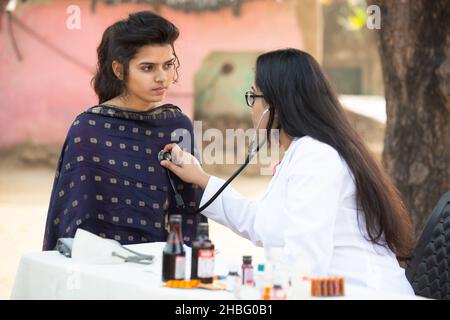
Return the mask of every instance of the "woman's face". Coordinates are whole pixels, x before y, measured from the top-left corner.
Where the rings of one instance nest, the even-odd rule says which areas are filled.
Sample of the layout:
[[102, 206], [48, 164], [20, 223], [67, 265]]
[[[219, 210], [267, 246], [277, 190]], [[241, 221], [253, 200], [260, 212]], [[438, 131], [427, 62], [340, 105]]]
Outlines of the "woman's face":
[[[263, 112], [269, 107], [267, 103], [264, 99], [263, 97], [255, 97], [254, 103], [252, 109], [252, 118], [254, 129], [257, 126], [262, 116], [263, 117], [259, 125], [260, 130], [261, 129], [265, 129], [267, 127], [269, 116], [269, 112], [266, 112], [263, 116]], [[263, 95], [263, 94], [256, 85], [253, 85], [251, 89], [255, 95]]]
[[139, 50], [134, 58], [130, 60], [128, 78], [126, 84], [128, 98], [136, 105], [141, 104], [149, 106], [155, 106], [165, 98], [167, 90], [173, 82], [175, 73], [175, 57], [173, 51], [172, 46], [168, 44], [162, 45], [148, 45], [143, 47]]

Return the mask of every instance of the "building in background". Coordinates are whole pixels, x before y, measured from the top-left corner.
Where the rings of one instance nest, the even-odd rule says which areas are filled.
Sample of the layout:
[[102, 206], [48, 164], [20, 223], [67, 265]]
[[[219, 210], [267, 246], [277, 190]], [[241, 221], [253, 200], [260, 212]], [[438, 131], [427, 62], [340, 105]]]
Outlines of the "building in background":
[[[260, 53], [270, 50], [289, 47], [299, 48], [312, 54], [319, 61], [341, 94], [381, 94], [381, 73], [375, 48], [367, 31], [351, 32], [337, 24], [342, 14], [342, 8], [349, 5], [349, 1], [337, 0], [150, 0], [142, 1], [110, 0], [106, 1], [30, 0], [25, 2], [19, 1], [16, 9], [9, 18], [2, 7], [0, 23], [0, 151], [17, 146], [25, 146], [21, 152], [25, 161], [54, 163], [68, 128], [76, 115], [98, 102], [90, 83], [96, 68], [96, 50], [103, 32], [109, 25], [135, 11], [152, 10], [174, 22], [181, 32], [175, 47], [181, 63], [179, 82], [170, 89], [166, 101], [178, 105], [191, 119], [204, 120], [203, 129], [213, 127], [223, 130], [227, 128], [246, 128], [251, 125], [250, 114], [242, 95], [252, 85], [256, 58]], [[80, 29], [69, 29], [66, 24], [73, 12], [73, 4], [80, 12]], [[363, 132], [373, 125], [361, 121], [352, 114], [356, 126], [364, 125]], [[382, 136], [380, 126], [375, 124], [377, 134], [362, 132], [366, 136], [376, 136], [377, 142]], [[358, 100], [352, 110], [358, 112], [360, 104]], [[3, 7], [9, 1], [2, 1]]]
[[[239, 86], [227, 90], [233, 98], [233, 108], [237, 108], [238, 98], [251, 85], [252, 71], [252, 61], [258, 53], [278, 48], [289, 47], [303, 48], [303, 34], [297, 15], [298, 2], [269, 0], [249, 1], [216, 1], [212, 2], [198, 1], [178, 1], [180, 3], [198, 3], [189, 7], [176, 5], [177, 1], [149, 1], [149, 3], [168, 3], [172, 5], [135, 4], [128, 1], [29, 1], [16, 7], [10, 24], [7, 16], [2, 12], [0, 35], [0, 109], [0, 149], [23, 143], [40, 144], [60, 144], [63, 140], [70, 123], [78, 113], [97, 103], [96, 97], [89, 84], [96, 68], [96, 48], [106, 27], [118, 20], [126, 17], [128, 13], [141, 10], [153, 10], [175, 23], [182, 32], [175, 46], [181, 62], [179, 83], [173, 86], [167, 97], [167, 101], [178, 105], [193, 119], [195, 101], [201, 99], [201, 88], [195, 86], [195, 81], [207, 81], [218, 72], [224, 62], [229, 60], [234, 66], [230, 76], [244, 75], [245, 79], [239, 82]], [[65, 24], [69, 16], [68, 7], [74, 4], [79, 7], [81, 15], [80, 29], [68, 29]], [[228, 100], [221, 98], [205, 107], [204, 113], [229, 106]], [[242, 98], [239, 103], [243, 109], [244, 104]], [[211, 3], [219, 3], [213, 8]]]

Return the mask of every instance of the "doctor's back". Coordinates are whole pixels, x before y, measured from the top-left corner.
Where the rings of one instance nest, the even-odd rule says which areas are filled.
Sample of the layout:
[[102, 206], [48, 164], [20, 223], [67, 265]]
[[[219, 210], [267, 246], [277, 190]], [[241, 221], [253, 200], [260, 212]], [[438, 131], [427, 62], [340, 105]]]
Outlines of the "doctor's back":
[[289, 147], [267, 190], [258, 203], [258, 213], [255, 217], [255, 239], [259, 239], [269, 255], [271, 247], [283, 247], [288, 258], [288, 262], [293, 268], [295, 263], [309, 263], [311, 270], [311, 275], [316, 277], [341, 276], [349, 283], [388, 292], [414, 294], [411, 287], [405, 276], [404, 270], [399, 265], [396, 255], [387, 246], [383, 235], [380, 236], [380, 245], [370, 241], [363, 212], [358, 208], [356, 188], [353, 175], [347, 165], [334, 148], [310, 137], [306, 136], [294, 140]]

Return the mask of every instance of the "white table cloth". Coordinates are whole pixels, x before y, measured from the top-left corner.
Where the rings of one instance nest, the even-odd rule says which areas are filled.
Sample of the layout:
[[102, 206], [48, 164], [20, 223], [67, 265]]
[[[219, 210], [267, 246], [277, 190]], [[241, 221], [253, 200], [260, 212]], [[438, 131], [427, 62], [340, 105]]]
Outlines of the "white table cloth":
[[[177, 289], [164, 287], [161, 279], [162, 249], [166, 243], [147, 243], [128, 246], [130, 248], [139, 252], [154, 255], [155, 259], [152, 265], [141, 265], [133, 263], [126, 263], [110, 265], [100, 265], [76, 263], [71, 259], [63, 256], [56, 251], [49, 251], [27, 254], [22, 257], [18, 268], [15, 281], [11, 295], [11, 299], [146, 299], [199, 300], [223, 300], [236, 299], [233, 293], [225, 291], [217, 291], [202, 289]], [[346, 295], [339, 299], [420, 299], [420, 297], [396, 295], [373, 291], [365, 288], [346, 285]], [[228, 266], [227, 261], [223, 260], [218, 253], [216, 260], [215, 274], [226, 274]], [[186, 262], [187, 271], [190, 267], [190, 262]]]

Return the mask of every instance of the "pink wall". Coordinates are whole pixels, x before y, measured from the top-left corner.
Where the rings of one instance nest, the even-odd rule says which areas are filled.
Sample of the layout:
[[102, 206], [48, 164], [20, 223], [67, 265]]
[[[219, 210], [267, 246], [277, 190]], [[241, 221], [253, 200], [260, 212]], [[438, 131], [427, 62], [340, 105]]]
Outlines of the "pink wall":
[[[90, 85], [96, 62], [96, 48], [106, 27], [119, 19], [126, 17], [129, 12], [151, 9], [148, 5], [135, 5], [131, 4], [111, 6], [99, 4], [95, 14], [89, 8], [90, 1], [67, 1], [63, 0], [44, 5], [29, 5], [22, 7], [15, 12], [16, 17], [50, 42], [89, 67], [91, 71], [85, 70], [73, 64], [41, 44], [17, 26], [14, 29], [18, 46], [23, 56], [23, 61], [17, 61], [9, 38], [6, 17], [2, 17], [0, 36], [0, 147], [5, 147], [24, 142], [54, 144], [61, 143], [71, 122], [76, 115], [96, 103], [96, 97]], [[193, 114], [193, 85], [194, 75], [201, 66], [203, 59], [213, 51], [265, 51], [282, 47], [302, 47], [302, 39], [292, 5], [286, 1], [280, 4], [273, 0], [244, 3], [241, 16], [234, 16], [230, 8], [215, 12], [187, 14], [164, 7], [159, 13], [170, 20], [179, 27], [181, 34], [175, 46], [181, 62], [179, 83], [173, 86], [165, 101], [179, 105], [191, 118]], [[78, 4], [81, 9], [81, 30], [66, 29], [67, 7], [72, 4]]]

